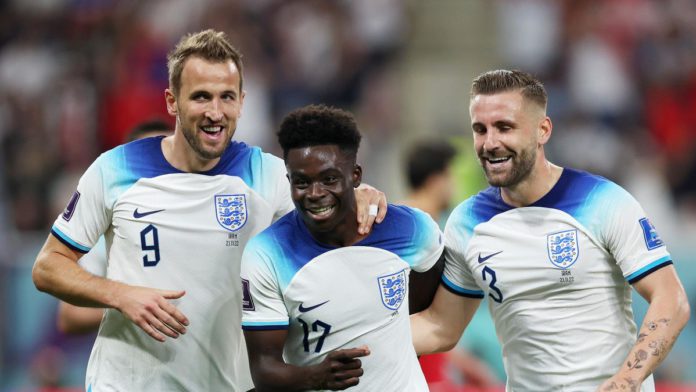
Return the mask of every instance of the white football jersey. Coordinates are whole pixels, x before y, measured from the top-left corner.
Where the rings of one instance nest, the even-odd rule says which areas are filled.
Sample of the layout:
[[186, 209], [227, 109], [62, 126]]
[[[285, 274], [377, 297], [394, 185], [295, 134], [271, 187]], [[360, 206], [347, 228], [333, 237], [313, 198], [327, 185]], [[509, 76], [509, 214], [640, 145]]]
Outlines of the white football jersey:
[[166, 161], [161, 148], [162, 137], [139, 140], [113, 149], [101, 155], [84, 174], [66, 210], [55, 222], [52, 233], [65, 244], [86, 253], [104, 232], [108, 257], [107, 278], [129, 284], [162, 289], [187, 291], [182, 298], [171, 301], [188, 317], [190, 324], [185, 335], [159, 343], [115, 309], [107, 310], [90, 357], [86, 379], [87, 389], [93, 391], [246, 391], [252, 387], [245, 344], [241, 330], [241, 292], [239, 274], [242, 251], [249, 239], [293, 208], [283, 162], [257, 148], [233, 141], [212, 170], [202, 173], [187, 173], [174, 168]]
[[421, 272], [430, 269], [440, 256], [444, 246], [438, 225], [424, 212], [408, 207], [389, 205], [385, 221], [373, 227], [369, 236], [352, 246], [336, 248], [319, 243], [310, 234], [298, 212], [288, 214], [252, 240], [244, 251], [241, 276], [245, 294], [242, 328], [248, 330], [289, 329], [284, 349], [284, 358], [287, 363], [302, 366], [319, 364], [330, 351], [367, 345], [371, 352], [369, 356], [361, 358], [364, 372], [359, 385], [350, 389], [357, 391], [427, 391], [427, 385], [417, 360], [410, 333], [408, 298], [408, 278], [411, 269]]
[[[543, 198], [526, 208], [513, 208], [502, 200], [499, 188], [489, 188], [459, 205], [449, 218], [445, 231], [446, 259], [443, 283], [452, 292], [471, 297], [488, 297], [490, 310], [503, 351], [508, 391], [593, 391], [619, 369], [636, 340], [636, 326], [632, 315], [630, 285], [650, 273], [671, 263], [670, 255], [637, 201], [626, 191], [614, 183], [601, 177], [570, 169], [564, 169], [559, 181]], [[642, 391], [654, 391], [652, 377], [643, 382]]]

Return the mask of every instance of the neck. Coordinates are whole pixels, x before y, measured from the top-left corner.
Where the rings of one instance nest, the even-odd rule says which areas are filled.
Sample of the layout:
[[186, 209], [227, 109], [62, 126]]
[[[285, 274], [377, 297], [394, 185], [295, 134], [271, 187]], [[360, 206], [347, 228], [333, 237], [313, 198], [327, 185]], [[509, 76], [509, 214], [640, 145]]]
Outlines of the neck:
[[443, 209], [441, 205], [438, 201], [439, 199], [439, 195], [434, 195], [424, 190], [418, 190], [411, 194], [402, 204], [420, 209], [430, 215], [435, 221], [439, 220]]
[[559, 167], [544, 159], [541, 163], [537, 164], [528, 177], [514, 186], [501, 188], [501, 195], [504, 201], [508, 204], [515, 207], [522, 207], [530, 205], [539, 200], [549, 192], [557, 182], [561, 175], [563, 168]]
[[163, 139], [162, 144], [162, 150], [165, 158], [172, 166], [181, 171], [190, 173], [203, 172], [210, 170], [216, 166], [221, 158], [206, 159], [199, 156], [191, 147], [186, 139], [180, 131], [176, 130], [174, 134]]
[[308, 224], [306, 226], [311, 235], [319, 242], [326, 245], [337, 247], [341, 247], [350, 246], [358, 242], [367, 237], [367, 234], [363, 235], [358, 233], [357, 214], [355, 207], [345, 216], [343, 221], [335, 227], [325, 231], [314, 231]]

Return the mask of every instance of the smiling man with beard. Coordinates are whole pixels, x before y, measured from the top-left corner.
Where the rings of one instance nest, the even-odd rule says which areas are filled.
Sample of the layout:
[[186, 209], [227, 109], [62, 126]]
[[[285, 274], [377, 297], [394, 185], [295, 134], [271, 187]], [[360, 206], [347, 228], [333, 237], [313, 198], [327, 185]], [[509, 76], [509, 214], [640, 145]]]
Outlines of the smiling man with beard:
[[[208, 30], [184, 36], [168, 57], [169, 83], [165, 96], [168, 113], [177, 119], [173, 136], [149, 138], [122, 145], [102, 154], [84, 174], [64, 213], [58, 217], [36, 261], [32, 274], [36, 287], [75, 305], [107, 308], [87, 367], [86, 388], [89, 392], [114, 391], [247, 391], [253, 387], [240, 325], [242, 294], [239, 272], [242, 252], [249, 239], [294, 208], [286, 182], [283, 160], [240, 142], [232, 141], [244, 100], [241, 56], [222, 33]], [[353, 225], [356, 235], [385, 213], [386, 203], [380, 191], [368, 190], [359, 194], [359, 212]], [[106, 240], [108, 265], [106, 277], [94, 276], [76, 264], [103, 233]], [[368, 205], [379, 201], [383, 209], [368, 219]]]
[[242, 277], [245, 289], [242, 326], [247, 344], [254, 383], [259, 391], [277, 390], [292, 391], [351, 388], [356, 391], [408, 392], [428, 390], [411, 342], [409, 323], [408, 278], [411, 269], [421, 272], [430, 269], [440, 257], [443, 247], [438, 225], [425, 212], [407, 207], [390, 205], [385, 219], [368, 235], [358, 235], [356, 228], [356, 204], [352, 190], [361, 183], [362, 170], [355, 160], [361, 136], [352, 115], [344, 111], [324, 106], [309, 106], [290, 113], [282, 122], [278, 136], [284, 155], [295, 209], [250, 241], [242, 259]]
[[[636, 200], [618, 185], [602, 177], [552, 164], [545, 158], [544, 147], [551, 135], [552, 124], [546, 113], [547, 95], [542, 84], [524, 72], [500, 70], [483, 73], [473, 81], [470, 105], [474, 146], [490, 187], [460, 204], [451, 214], [445, 229], [446, 259], [442, 283], [430, 308], [412, 317], [414, 343], [419, 354], [448, 350], [455, 345], [483, 297], [488, 295], [490, 309], [502, 347], [508, 391], [567, 391], [654, 390], [651, 373], [666, 356], [689, 317], [689, 304], [664, 243]], [[651, 304], [637, 338], [631, 307], [631, 286]]]

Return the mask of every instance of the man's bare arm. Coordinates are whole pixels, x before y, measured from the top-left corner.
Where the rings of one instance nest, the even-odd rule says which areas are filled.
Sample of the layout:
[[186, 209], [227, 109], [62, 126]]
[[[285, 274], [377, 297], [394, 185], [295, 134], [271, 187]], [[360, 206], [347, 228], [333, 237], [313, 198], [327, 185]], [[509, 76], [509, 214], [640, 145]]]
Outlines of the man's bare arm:
[[334, 390], [342, 390], [358, 384], [363, 372], [359, 358], [370, 354], [366, 347], [338, 350], [329, 353], [325, 359], [319, 364], [310, 366], [297, 366], [285, 363], [282, 354], [287, 335], [287, 330], [260, 330], [258, 331], [244, 331], [245, 339], [249, 356], [251, 372], [255, 387], [257, 392], [279, 391], [286, 392], [327, 389]]
[[434, 300], [428, 309], [411, 316], [411, 327], [414, 346], [418, 355], [447, 351], [453, 348], [459, 340], [465, 328], [471, 320], [481, 301], [480, 299], [460, 296], [451, 292], [441, 284], [436, 292]]
[[185, 291], [162, 290], [128, 285], [91, 274], [79, 266], [77, 262], [82, 254], [71, 249], [50, 233], [46, 242], [37, 256], [32, 272], [33, 281], [38, 290], [51, 294], [60, 299], [75, 305], [94, 307], [108, 307], [117, 309], [157, 341], [164, 341], [165, 335], [174, 338], [185, 332], [189, 320], [173, 305], [167, 300], [179, 298], [184, 295]]
[[632, 285], [650, 304], [642, 325], [639, 331], [638, 339], [617, 373], [601, 385], [599, 391], [638, 391], [642, 383], [666, 357], [689, 318], [690, 310], [686, 294], [673, 266], [670, 265], [654, 272]]

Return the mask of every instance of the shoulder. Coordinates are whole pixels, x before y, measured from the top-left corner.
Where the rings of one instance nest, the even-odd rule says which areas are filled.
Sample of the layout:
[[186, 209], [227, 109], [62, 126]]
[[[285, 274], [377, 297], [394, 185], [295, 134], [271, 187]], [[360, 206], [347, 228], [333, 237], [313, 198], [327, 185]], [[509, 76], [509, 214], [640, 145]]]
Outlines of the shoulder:
[[261, 148], [245, 144], [247, 143], [232, 141], [222, 156], [220, 162], [215, 168], [206, 174], [215, 175], [225, 175], [234, 176], [242, 178], [244, 182], [253, 188], [264, 189], [274, 184], [282, 177], [284, 177], [286, 172], [283, 160], [271, 154], [263, 152]]
[[632, 204], [636, 201], [626, 190], [614, 182], [601, 176], [584, 171], [569, 168], [565, 168], [558, 182], [552, 191], [538, 202], [535, 206], [554, 208], [565, 211], [572, 215], [583, 214], [593, 210], [601, 212], [601, 209], [626, 203]]
[[281, 248], [288, 245], [292, 242], [292, 237], [296, 235], [299, 229], [297, 225], [296, 216], [296, 211], [293, 210], [282, 217], [263, 230], [251, 239], [247, 246], [250, 247], [266, 248], [277, 247]]
[[180, 171], [171, 166], [166, 160], [162, 152], [161, 143], [163, 136], [142, 139], [123, 144], [105, 152], [99, 157], [95, 163], [102, 167], [107, 168], [114, 174], [131, 178], [149, 178], [161, 175], [175, 173], [180, 173]]
[[378, 247], [390, 250], [398, 249], [404, 246], [412, 246], [414, 241], [418, 242], [425, 241], [431, 237], [435, 237], [439, 236], [439, 228], [436, 222], [426, 213], [416, 208], [400, 205], [389, 204], [385, 218], [382, 223], [374, 225], [372, 232], [363, 244]]
[[448, 219], [447, 224], [448, 227], [453, 225], [465, 227], [471, 230], [477, 225], [488, 221], [497, 215], [503, 213], [512, 209], [512, 207], [504, 203], [500, 194], [499, 188], [493, 187], [488, 187], [477, 194], [472, 196], [461, 203], [453, 210]]
[[411, 207], [402, 205], [388, 204], [387, 213], [382, 223], [376, 224], [373, 228], [373, 234], [380, 237], [387, 237], [401, 235], [410, 235], [419, 225], [423, 225], [432, 220], [428, 214], [418, 209]]

